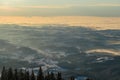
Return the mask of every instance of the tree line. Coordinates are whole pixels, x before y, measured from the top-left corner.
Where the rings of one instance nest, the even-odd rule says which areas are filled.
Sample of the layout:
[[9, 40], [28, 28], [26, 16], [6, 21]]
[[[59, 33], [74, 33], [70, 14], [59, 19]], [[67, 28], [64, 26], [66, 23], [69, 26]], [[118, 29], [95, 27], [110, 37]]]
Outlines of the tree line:
[[[52, 72], [48, 72], [47, 74], [44, 74], [42, 68], [40, 67], [37, 75], [36, 76], [33, 70], [30, 72], [26, 70], [19, 69], [18, 71], [18, 69], [14, 69], [14, 71], [12, 68], [6, 69], [4, 66], [1, 73], [1, 77], [0, 80], [66, 80], [64, 79], [63, 79], [62, 74], [59, 72], [56, 74]], [[69, 80], [75, 80], [75, 77], [70, 77]], [[92, 80], [90, 79], [85, 79], [88, 80]]]

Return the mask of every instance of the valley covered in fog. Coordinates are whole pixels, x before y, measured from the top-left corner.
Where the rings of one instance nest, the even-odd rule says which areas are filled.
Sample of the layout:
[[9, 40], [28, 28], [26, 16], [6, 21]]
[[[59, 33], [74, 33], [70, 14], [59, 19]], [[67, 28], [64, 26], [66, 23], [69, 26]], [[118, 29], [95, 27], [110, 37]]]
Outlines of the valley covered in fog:
[[7, 67], [21, 68], [25, 69], [25, 68], [29, 69], [33, 68], [36, 72], [39, 66], [43, 66], [44, 71], [57, 71], [64, 72], [67, 76], [72, 75], [83, 75], [92, 76], [100, 80], [103, 75], [102, 80], [114, 80], [118, 78], [120, 73], [120, 63], [119, 65], [120, 59], [120, 30], [114, 29], [115, 30], [110, 29], [104, 30], [99, 30], [93, 29], [86, 27], [79, 27], [63, 25], [41, 25], [40, 27], [28, 26], [23, 26], [11, 24], [1, 24], [0, 27], [0, 70], [2, 69], [3, 65]]

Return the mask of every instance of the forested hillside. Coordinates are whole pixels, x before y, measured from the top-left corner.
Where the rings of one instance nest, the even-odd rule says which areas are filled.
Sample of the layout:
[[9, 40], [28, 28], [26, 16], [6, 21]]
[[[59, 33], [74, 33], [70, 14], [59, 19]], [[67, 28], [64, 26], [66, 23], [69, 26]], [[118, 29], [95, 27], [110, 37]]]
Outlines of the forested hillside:
[[[76, 80], [74, 76], [72, 76], [67, 79], [65, 79], [63, 78], [61, 73], [60, 72], [56, 73], [50, 72], [44, 73], [41, 67], [40, 67], [38, 72], [37, 73], [36, 75], [35, 73], [32, 69], [32, 71], [23, 70], [21, 69], [17, 70], [19, 69], [15, 69], [13, 70], [12, 68], [6, 69], [4, 66], [3, 69], [1, 73], [1, 76], [0, 80]], [[91, 80], [93, 79], [85, 78], [87, 79], [82, 79], [85, 80]], [[80, 78], [79, 80], [81, 80]]]

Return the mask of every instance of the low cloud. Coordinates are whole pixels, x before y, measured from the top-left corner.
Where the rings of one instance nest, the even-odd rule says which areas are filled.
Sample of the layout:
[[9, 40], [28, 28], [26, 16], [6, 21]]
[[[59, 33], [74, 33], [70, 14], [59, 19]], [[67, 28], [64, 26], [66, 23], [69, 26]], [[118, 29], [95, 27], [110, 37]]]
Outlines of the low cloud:
[[106, 53], [114, 55], [119, 55], [120, 57], [120, 51], [117, 51], [109, 49], [92, 49], [94, 50], [89, 50], [85, 52], [88, 53]]
[[67, 8], [80, 7], [89, 7], [87, 6], [91, 7], [89, 6], [93, 7], [92, 6], [105, 7], [109, 7], [120, 6], [120, 4], [119, 3], [115, 4], [111, 3], [98, 3], [94, 4], [93, 3], [89, 4], [72, 4], [58, 5], [47, 5], [33, 6], [21, 6], [19, 7], [26, 8], [49, 8], [47, 9], [52, 8]]
[[[116, 7], [119, 6], [120, 6], [120, 4], [118, 3], [98, 3], [94, 4], [89, 4], [85, 6], [92, 6], [105, 7], [115, 7], [116, 5]], [[82, 5], [80, 6], [84, 6], [86, 5]]]
[[0, 10], [8, 12], [9, 11], [14, 11], [12, 12], [16, 11], [20, 11], [20, 9], [15, 7], [5, 6], [0, 6]]
[[14, 24], [21, 25], [34, 26], [39, 27], [41, 25], [46, 25], [51, 24], [49, 25], [57, 24], [62, 25], [77, 26], [75, 27], [83, 26], [89, 28], [91, 28], [99, 30], [114, 29], [119, 29], [120, 31], [120, 18], [118, 17], [96, 17], [80, 16], [61, 16], [47, 17], [35, 16], [31, 17], [27, 17], [13, 16], [15, 17], [11, 16], [0, 16], [0, 24]]
[[70, 8], [75, 6], [73, 5], [67, 5], [55, 6], [56, 5], [52, 6], [51, 5], [47, 6], [43, 5], [44, 6], [21, 6], [21, 8], [45, 8], [50, 9], [54, 8], [52, 9], [57, 8]]

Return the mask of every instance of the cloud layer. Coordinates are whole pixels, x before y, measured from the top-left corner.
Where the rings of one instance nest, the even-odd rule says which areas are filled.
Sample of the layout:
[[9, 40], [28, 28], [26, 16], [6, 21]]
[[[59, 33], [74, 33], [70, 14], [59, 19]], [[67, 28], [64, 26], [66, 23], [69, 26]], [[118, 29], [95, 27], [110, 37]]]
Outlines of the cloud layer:
[[120, 29], [120, 18], [114, 17], [93, 17], [83, 16], [85, 17], [81, 16], [64, 16], [48, 17], [42, 17], [38, 16], [34, 17], [22, 17], [18, 16], [20, 17], [15, 16], [17, 17], [13, 16], [15, 17], [11, 16], [0, 16], [0, 24], [10, 24], [25, 25], [32, 25], [37, 26], [42, 25], [46, 25], [51, 24], [49, 25], [58, 24], [63, 25], [78, 26], [82, 26], [91, 28], [100, 30], [111, 29]]

